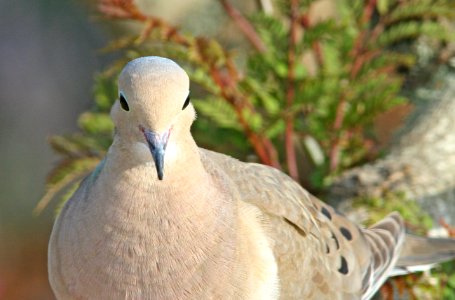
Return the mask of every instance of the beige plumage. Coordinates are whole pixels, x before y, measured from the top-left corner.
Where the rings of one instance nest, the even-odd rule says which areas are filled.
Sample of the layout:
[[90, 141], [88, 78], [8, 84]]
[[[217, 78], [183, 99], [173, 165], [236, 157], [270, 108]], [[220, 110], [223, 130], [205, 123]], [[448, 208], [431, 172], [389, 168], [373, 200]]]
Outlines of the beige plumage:
[[[143, 57], [130, 62], [119, 77], [119, 100], [113, 106], [111, 115], [116, 126], [114, 141], [105, 159], [91, 175], [85, 179], [63, 209], [54, 226], [49, 246], [49, 280], [58, 299], [369, 299], [397, 265], [405, 273], [407, 266], [432, 263], [435, 249], [430, 246], [416, 256], [409, 255], [422, 243], [429, 244], [427, 240], [413, 239], [399, 256], [405, 236], [402, 218], [395, 212], [370, 229], [360, 228], [308, 193], [289, 177], [277, 170], [266, 166], [241, 162], [225, 155], [198, 148], [189, 130], [195, 116], [194, 108], [188, 103], [189, 81], [185, 72], [171, 60], [157, 57]], [[440, 261], [455, 255], [454, 241], [445, 241], [446, 250], [436, 252]]]

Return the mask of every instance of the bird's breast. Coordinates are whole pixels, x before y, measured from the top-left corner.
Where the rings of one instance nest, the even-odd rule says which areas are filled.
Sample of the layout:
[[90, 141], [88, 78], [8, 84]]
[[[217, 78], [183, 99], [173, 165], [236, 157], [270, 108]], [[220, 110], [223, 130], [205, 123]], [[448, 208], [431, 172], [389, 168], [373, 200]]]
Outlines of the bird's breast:
[[[124, 179], [109, 188], [97, 186], [88, 195], [81, 193], [75, 196], [87, 195], [86, 199], [72, 199], [59, 217], [60, 227], [54, 244], [58, 250], [59, 272], [71, 295], [82, 298], [120, 298], [126, 297], [136, 299], [153, 298], [168, 299], [177, 299], [193, 298], [197, 295], [216, 295], [218, 285], [229, 283], [231, 274], [235, 273], [236, 247], [232, 213], [225, 207], [220, 210], [216, 199], [210, 190], [200, 192], [196, 189], [191, 192], [169, 187], [164, 189], [147, 186], [132, 189]], [[212, 286], [212, 290], [206, 290], [205, 286]]]

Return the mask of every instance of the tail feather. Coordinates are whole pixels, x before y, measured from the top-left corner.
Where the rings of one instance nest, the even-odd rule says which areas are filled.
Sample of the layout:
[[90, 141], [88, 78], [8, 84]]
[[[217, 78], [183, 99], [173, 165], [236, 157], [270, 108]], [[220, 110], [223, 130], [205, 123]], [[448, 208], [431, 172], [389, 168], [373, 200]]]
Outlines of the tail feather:
[[450, 260], [455, 258], [455, 239], [433, 238], [425, 238], [407, 234], [405, 240], [401, 253], [396, 265], [399, 267], [405, 267], [421, 265], [433, 264]]
[[455, 239], [430, 238], [418, 237], [407, 233], [405, 241], [398, 260], [393, 271], [391, 272], [390, 276], [401, 275], [430, 269], [438, 263], [449, 261], [455, 258]]
[[396, 266], [389, 272], [388, 276], [391, 277], [399, 276], [417, 272], [422, 272], [430, 270], [438, 264], [427, 264], [425, 265], [410, 266], [402, 267]]

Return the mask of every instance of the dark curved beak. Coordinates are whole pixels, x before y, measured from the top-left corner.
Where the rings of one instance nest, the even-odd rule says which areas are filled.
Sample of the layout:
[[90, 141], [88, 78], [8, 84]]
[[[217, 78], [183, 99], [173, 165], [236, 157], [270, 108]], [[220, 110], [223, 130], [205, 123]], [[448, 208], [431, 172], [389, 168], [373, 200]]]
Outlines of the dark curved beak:
[[146, 140], [154, 161], [159, 181], [162, 180], [164, 175], [164, 157], [166, 148], [170, 134], [170, 129], [162, 133], [156, 133], [142, 127], [139, 127], [143, 133]]

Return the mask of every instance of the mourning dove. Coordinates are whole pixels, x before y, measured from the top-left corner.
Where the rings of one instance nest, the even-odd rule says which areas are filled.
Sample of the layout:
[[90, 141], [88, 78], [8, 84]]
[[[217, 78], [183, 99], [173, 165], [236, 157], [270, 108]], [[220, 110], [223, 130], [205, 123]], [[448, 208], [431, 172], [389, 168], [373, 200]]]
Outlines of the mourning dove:
[[427, 239], [410, 237], [407, 244], [403, 222], [398, 213], [393, 213], [369, 229], [359, 227], [310, 194], [288, 176], [276, 169], [255, 163], [244, 163], [225, 155], [198, 148], [189, 130], [196, 114], [189, 97], [189, 79], [184, 70], [171, 60], [158, 57], [142, 57], [129, 62], [119, 76], [119, 99], [113, 106], [111, 113], [116, 129], [113, 143], [106, 157], [91, 175], [86, 178], [62, 210], [53, 228], [49, 246], [49, 277], [52, 288], [58, 299], [328, 299], [369, 299], [393, 272], [408, 272], [410, 267], [448, 259], [455, 254], [455, 241], [442, 239], [436, 248]]

